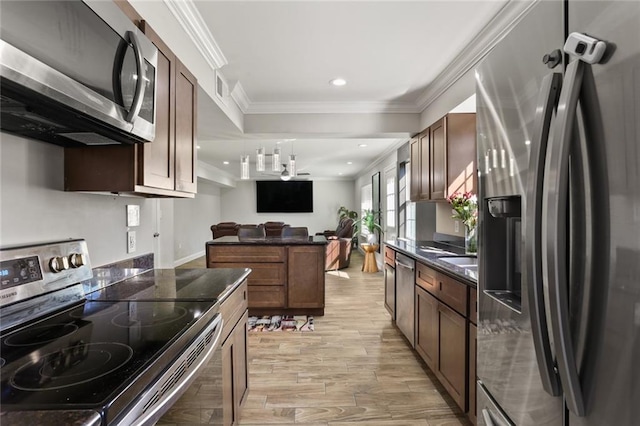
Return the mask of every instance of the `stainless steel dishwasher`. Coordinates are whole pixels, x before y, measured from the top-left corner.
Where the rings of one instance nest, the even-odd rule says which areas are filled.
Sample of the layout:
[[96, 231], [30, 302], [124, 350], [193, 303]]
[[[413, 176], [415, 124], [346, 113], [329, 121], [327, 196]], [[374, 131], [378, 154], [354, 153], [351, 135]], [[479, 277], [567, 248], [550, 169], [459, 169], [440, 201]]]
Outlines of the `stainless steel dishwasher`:
[[413, 348], [415, 347], [414, 336], [414, 306], [415, 300], [414, 296], [415, 276], [415, 260], [401, 254], [397, 253], [395, 258], [396, 270], [396, 324], [408, 340]]

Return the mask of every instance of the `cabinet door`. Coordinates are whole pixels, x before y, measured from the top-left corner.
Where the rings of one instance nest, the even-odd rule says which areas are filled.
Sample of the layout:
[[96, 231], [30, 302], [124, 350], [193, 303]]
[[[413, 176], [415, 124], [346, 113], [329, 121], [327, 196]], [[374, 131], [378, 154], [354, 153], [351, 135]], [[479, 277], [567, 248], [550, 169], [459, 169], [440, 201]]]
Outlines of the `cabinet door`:
[[223, 425], [233, 425], [237, 415], [234, 404], [234, 393], [233, 354], [233, 330], [228, 338], [222, 343], [222, 360], [223, 406]]
[[474, 425], [477, 423], [476, 404], [476, 360], [477, 338], [477, 329], [475, 325], [471, 324], [469, 326], [469, 381], [468, 385], [469, 403], [469, 409], [468, 416]]
[[416, 304], [415, 308], [416, 312], [416, 350], [427, 364], [434, 372], [437, 371], [439, 347], [438, 300], [420, 287], [416, 285]]
[[142, 30], [149, 39], [158, 49], [158, 53], [156, 104], [156, 124], [155, 137], [152, 142], [136, 145], [142, 152], [140, 156], [142, 161], [141, 167], [142, 171], [142, 180], [141, 185], [172, 190], [174, 189], [174, 157], [175, 147], [174, 143], [175, 119], [175, 95], [176, 57], [168, 47], [144, 20], [141, 24]]
[[418, 201], [420, 197], [421, 187], [420, 189], [421, 175], [420, 141], [418, 137], [411, 140], [410, 149], [410, 197], [411, 201]]
[[430, 165], [430, 200], [444, 200], [446, 196], [447, 160], [446, 131], [445, 118], [439, 120], [430, 127], [431, 160]]
[[466, 355], [467, 343], [467, 336], [466, 319], [442, 303], [439, 303], [438, 307], [439, 333], [439, 351], [437, 375], [443, 385], [461, 409], [466, 412], [467, 384], [467, 359]]
[[247, 344], [248, 334], [247, 330], [248, 312], [246, 312], [236, 326], [233, 335], [233, 372], [234, 394], [234, 404], [239, 412], [240, 408], [243, 404], [248, 390]]
[[430, 200], [430, 187], [431, 177], [430, 173], [431, 155], [430, 147], [431, 141], [430, 129], [427, 129], [420, 137], [420, 163], [421, 167], [420, 174], [420, 191], [419, 198], [422, 200]]
[[238, 424], [240, 409], [248, 390], [247, 349], [247, 323], [248, 315], [246, 311], [242, 318], [235, 326], [223, 344], [222, 349], [223, 389], [223, 419], [224, 425], [229, 425]]
[[476, 113], [456, 113], [447, 115], [447, 196], [457, 192], [470, 192], [477, 193], [477, 170], [476, 137]]
[[325, 285], [324, 274], [325, 246], [317, 245], [319, 246], [292, 246], [288, 248], [288, 252], [287, 301], [287, 307], [292, 308], [324, 308], [324, 295]]
[[197, 153], [196, 133], [197, 129], [196, 119], [197, 99], [197, 79], [178, 60], [176, 70], [175, 119], [175, 190], [193, 193], [197, 193], [197, 177], [196, 173]]

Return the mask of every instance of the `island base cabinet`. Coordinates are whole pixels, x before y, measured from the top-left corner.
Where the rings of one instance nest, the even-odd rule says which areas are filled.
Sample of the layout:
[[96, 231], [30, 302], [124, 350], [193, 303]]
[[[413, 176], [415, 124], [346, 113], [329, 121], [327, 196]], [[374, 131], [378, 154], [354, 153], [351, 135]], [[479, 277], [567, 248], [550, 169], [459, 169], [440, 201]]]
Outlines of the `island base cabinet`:
[[324, 276], [325, 256], [325, 246], [303, 246], [297, 247], [293, 246], [288, 248], [288, 260], [289, 264], [287, 282], [287, 306], [291, 308], [315, 308], [324, 309], [324, 304], [325, 280]]
[[477, 384], [476, 369], [476, 361], [477, 357], [476, 353], [477, 347], [477, 327], [473, 324], [469, 324], [469, 401], [469, 406], [468, 417], [474, 425], [477, 424], [476, 401], [476, 388]]
[[240, 417], [240, 411], [245, 399], [248, 389], [247, 348], [247, 329], [248, 313], [247, 310], [234, 327], [222, 345], [223, 392], [223, 421], [225, 426], [238, 424]]

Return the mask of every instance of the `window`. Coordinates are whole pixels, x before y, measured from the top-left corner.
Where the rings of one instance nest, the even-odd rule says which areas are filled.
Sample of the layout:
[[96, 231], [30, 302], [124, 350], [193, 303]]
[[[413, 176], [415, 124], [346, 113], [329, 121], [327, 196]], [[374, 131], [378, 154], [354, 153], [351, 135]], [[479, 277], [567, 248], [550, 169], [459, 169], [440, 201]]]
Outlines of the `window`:
[[416, 236], [416, 208], [415, 203], [410, 201], [410, 162], [408, 161], [400, 164], [398, 191], [399, 210], [398, 214], [399, 220], [399, 224], [398, 235], [411, 240], [415, 240]]
[[396, 202], [395, 177], [391, 176], [386, 176], [386, 223], [388, 227], [395, 228], [396, 224], [395, 225], [396, 208], [395, 206]]
[[[361, 188], [361, 209], [360, 218], [364, 217], [365, 210], [371, 210], [373, 201], [372, 198], [372, 184], [368, 184]], [[364, 235], [368, 234], [368, 230], [364, 227], [360, 227], [360, 233]]]

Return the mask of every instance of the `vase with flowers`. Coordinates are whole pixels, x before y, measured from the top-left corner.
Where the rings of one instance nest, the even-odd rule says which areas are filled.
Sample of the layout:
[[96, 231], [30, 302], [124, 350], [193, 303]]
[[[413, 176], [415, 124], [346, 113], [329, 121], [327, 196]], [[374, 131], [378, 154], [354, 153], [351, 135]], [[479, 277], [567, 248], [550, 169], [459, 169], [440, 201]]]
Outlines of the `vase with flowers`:
[[447, 201], [452, 205], [452, 218], [456, 219], [461, 221], [465, 227], [465, 252], [468, 254], [473, 254], [477, 253], [477, 218], [478, 214], [477, 203], [477, 199], [476, 195], [469, 192], [462, 193], [456, 192], [447, 198]]

